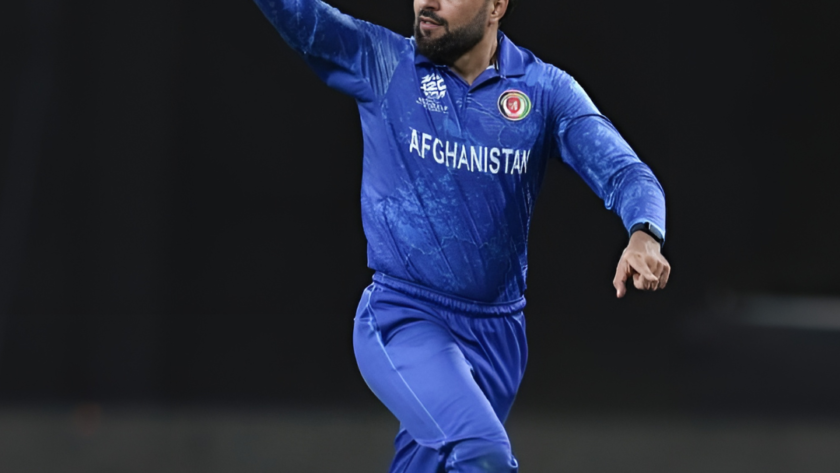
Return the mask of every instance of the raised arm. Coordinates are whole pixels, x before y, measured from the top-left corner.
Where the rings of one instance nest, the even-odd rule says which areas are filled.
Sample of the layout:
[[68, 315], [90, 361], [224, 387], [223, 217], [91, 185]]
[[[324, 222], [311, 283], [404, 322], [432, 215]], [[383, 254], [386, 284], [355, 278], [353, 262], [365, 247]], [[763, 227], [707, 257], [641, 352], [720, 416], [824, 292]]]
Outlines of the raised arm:
[[665, 241], [665, 197], [661, 186], [649, 167], [643, 163], [611, 123], [598, 110], [577, 82], [565, 73], [560, 73], [557, 83], [554, 106], [555, 142], [562, 160], [575, 170], [604, 202], [606, 207], [620, 216], [631, 238], [630, 242], [619, 263], [614, 281], [618, 298], [625, 294], [624, 283], [628, 277], [633, 277], [637, 289], [652, 290], [664, 288], [670, 275], [670, 265], [660, 254], [661, 244], [645, 233], [637, 230], [643, 222], [649, 224], [649, 231]]
[[256, 4], [289, 45], [299, 53], [327, 85], [363, 101], [370, 101], [385, 91], [398, 61], [399, 53], [408, 43], [405, 39], [385, 28], [356, 19], [345, 14], [319, 0], [255, 0]]

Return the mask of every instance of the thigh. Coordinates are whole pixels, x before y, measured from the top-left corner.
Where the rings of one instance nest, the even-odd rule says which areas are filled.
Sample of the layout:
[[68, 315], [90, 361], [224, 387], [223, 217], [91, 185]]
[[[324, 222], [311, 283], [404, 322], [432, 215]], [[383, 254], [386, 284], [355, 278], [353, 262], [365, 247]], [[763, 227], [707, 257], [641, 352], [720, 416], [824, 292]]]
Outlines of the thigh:
[[373, 392], [398, 419], [414, 440], [422, 446], [437, 448], [468, 438], [479, 438], [508, 443], [507, 434], [493, 407], [472, 376], [471, 368], [453, 335], [426, 307], [400, 294], [372, 286], [364, 294], [356, 316], [354, 332], [354, 347], [358, 364], [363, 377]]
[[494, 408], [496, 415], [502, 422], [506, 420], [515, 399], [525, 371], [528, 357], [524, 315], [520, 313], [511, 316], [487, 318], [461, 318], [453, 321], [449, 324], [458, 344], [472, 369], [474, 378], [479, 386]]
[[395, 450], [395, 455], [390, 467], [389, 473], [445, 473], [444, 465], [445, 461], [445, 455], [442, 451], [419, 445], [404, 428], [401, 428], [394, 442]]

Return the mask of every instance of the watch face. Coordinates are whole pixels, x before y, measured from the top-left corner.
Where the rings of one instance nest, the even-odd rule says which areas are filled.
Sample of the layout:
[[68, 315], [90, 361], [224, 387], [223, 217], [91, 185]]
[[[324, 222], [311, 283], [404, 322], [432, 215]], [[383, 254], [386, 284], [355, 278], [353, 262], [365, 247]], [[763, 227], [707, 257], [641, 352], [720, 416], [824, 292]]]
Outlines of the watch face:
[[662, 234], [654, 225], [649, 222], [645, 222], [645, 227], [651, 235], [661, 243], [664, 239], [663, 235]]

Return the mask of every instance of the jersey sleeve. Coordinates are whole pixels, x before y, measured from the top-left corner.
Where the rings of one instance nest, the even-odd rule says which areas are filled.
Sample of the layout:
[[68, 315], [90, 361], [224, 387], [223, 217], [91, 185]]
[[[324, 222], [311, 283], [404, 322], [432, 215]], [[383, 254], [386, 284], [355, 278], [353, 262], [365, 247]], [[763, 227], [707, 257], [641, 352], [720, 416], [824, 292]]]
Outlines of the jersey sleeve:
[[557, 70], [558, 75], [554, 81], [552, 92], [552, 117], [555, 151], [559, 153], [561, 159], [575, 171], [604, 202], [606, 207], [620, 216], [628, 232], [636, 223], [649, 222], [665, 237], [665, 197], [662, 187], [648, 166], [644, 164], [607, 118], [602, 115], [582, 88], [573, 78], [564, 72]]
[[301, 55], [309, 65], [327, 85], [362, 101], [370, 101], [384, 93], [396, 67], [401, 49], [406, 46], [407, 40], [383, 27], [359, 20], [343, 13], [319, 0], [255, 0], [256, 4], [289, 45]]

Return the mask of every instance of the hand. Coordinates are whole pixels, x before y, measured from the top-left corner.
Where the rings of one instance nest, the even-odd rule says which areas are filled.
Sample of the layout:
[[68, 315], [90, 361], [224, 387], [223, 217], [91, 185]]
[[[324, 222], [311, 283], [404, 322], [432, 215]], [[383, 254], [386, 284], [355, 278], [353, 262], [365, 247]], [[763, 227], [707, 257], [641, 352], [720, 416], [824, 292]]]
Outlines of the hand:
[[659, 289], [664, 289], [670, 276], [671, 268], [667, 260], [660, 253], [661, 245], [649, 235], [642, 231], [636, 231], [631, 235], [630, 242], [620, 258], [613, 283], [617, 293], [617, 298], [622, 298], [627, 293], [625, 284], [628, 278], [632, 276], [635, 288], [641, 290], [655, 291]]

